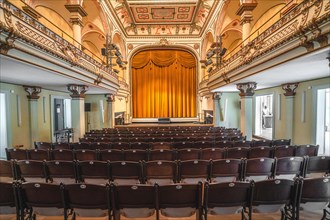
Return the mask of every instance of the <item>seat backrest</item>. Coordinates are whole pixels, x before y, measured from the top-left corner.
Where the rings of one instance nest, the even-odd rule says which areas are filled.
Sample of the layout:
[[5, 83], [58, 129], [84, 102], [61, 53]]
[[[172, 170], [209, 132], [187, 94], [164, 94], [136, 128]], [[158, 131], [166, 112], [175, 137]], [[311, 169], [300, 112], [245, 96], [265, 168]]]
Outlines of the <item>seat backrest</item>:
[[303, 157], [283, 157], [281, 158], [277, 158], [276, 165], [275, 175], [280, 178], [286, 178], [291, 179], [297, 176], [303, 176], [305, 161]]
[[34, 207], [45, 207], [64, 208], [62, 190], [62, 185], [43, 183], [23, 183], [19, 188], [19, 195], [21, 206], [21, 207], [25, 207], [29, 208]]
[[142, 166], [139, 162], [125, 161], [116, 161], [114, 162], [110, 162], [110, 172], [111, 180], [115, 182], [116, 182], [117, 179], [124, 179], [136, 181], [141, 182], [143, 182], [142, 177]]
[[147, 161], [148, 159], [148, 151], [146, 150], [137, 150], [134, 149], [130, 150], [124, 150], [124, 160], [127, 161], [133, 161], [137, 162], [142, 161]]
[[176, 152], [175, 150], [165, 149], [154, 149], [149, 151], [149, 160], [152, 161], [165, 160], [172, 161], [176, 159]]
[[14, 181], [15, 177], [15, 173], [12, 161], [4, 160], [0, 160], [0, 182], [10, 182]]
[[251, 147], [252, 145], [252, 141], [248, 141], [242, 140], [244, 141], [234, 141], [233, 143], [233, 147]]
[[244, 180], [250, 180], [252, 179], [256, 181], [262, 179], [266, 179], [270, 178], [274, 176], [275, 164], [275, 159], [273, 158], [251, 158], [253, 159], [249, 159], [245, 160], [244, 171]]
[[91, 144], [90, 142], [91, 149], [100, 149], [98, 150], [110, 149], [110, 144], [106, 142], [92, 142]]
[[119, 185], [111, 184], [111, 200], [113, 207], [113, 214], [117, 220], [116, 216], [120, 215], [120, 212], [127, 216], [125, 209], [130, 209], [131, 215], [134, 209], [143, 209], [141, 208], [152, 210], [150, 213], [146, 213], [142, 214], [141, 212], [137, 211], [134, 217], [143, 218], [153, 214], [156, 207], [156, 196], [155, 187], [150, 185]]
[[15, 191], [15, 187], [14, 183], [2, 182], [0, 182], [0, 195], [1, 193], [0, 200], [0, 207], [8, 206], [11, 207], [17, 207], [17, 202], [18, 202], [16, 198]]
[[186, 148], [184, 149], [178, 149], [177, 152], [177, 159], [182, 161], [187, 160], [198, 160], [200, 156], [200, 150], [198, 149], [190, 148]]
[[291, 215], [294, 220], [295, 218], [296, 212], [295, 208], [297, 201], [299, 181], [297, 179], [296, 181], [284, 179], [271, 179], [269, 180], [265, 180], [254, 183], [252, 199], [252, 204], [254, 212], [262, 213], [275, 212], [279, 210], [284, 205], [292, 207], [290, 210], [286, 208], [284, 209], [291, 211]]
[[42, 150], [36, 149], [30, 149], [28, 150], [27, 151], [27, 156], [29, 160], [41, 160], [39, 161], [45, 160], [49, 160], [49, 150], [45, 150], [41, 149]]
[[212, 159], [213, 160], [224, 159], [226, 156], [226, 148], [204, 148], [206, 149], [201, 149], [200, 154], [200, 159], [203, 160], [208, 160]]
[[267, 146], [272, 146], [272, 140], [253, 140], [252, 143], [252, 147]]
[[74, 150], [73, 153], [74, 151], [74, 156], [75, 160], [82, 161], [98, 160], [97, 159], [97, 151], [95, 150]]
[[130, 144], [127, 142], [117, 141], [119, 142], [112, 142], [110, 145], [111, 149], [115, 149], [120, 150], [125, 149], [123, 150], [130, 149]]
[[26, 150], [24, 149], [16, 149], [10, 148], [12, 149], [6, 148], [5, 148], [7, 159], [8, 160], [12, 160], [10, 159], [17, 160], [24, 160], [28, 159]]
[[75, 143], [71, 143], [70, 145], [73, 150], [91, 150], [91, 147], [89, 142], [77, 142]]
[[273, 156], [273, 149], [274, 149], [273, 147], [261, 146], [259, 147], [254, 147], [250, 148], [250, 149], [249, 153], [248, 158], [252, 158], [267, 157], [269, 158]]
[[238, 159], [219, 159], [221, 160], [217, 160], [211, 161], [210, 174], [211, 183], [212, 182], [223, 182], [223, 181], [227, 182], [237, 181], [242, 179], [243, 177], [243, 165], [242, 160]]
[[61, 142], [57, 142], [52, 144], [52, 149], [71, 149], [71, 147], [69, 143]]
[[242, 147], [234, 147], [232, 148], [228, 148], [227, 150], [227, 154], [226, 158], [231, 159], [235, 159], [248, 158], [248, 155], [250, 148], [246, 147], [240, 148]]
[[[208, 213], [208, 209], [220, 207], [238, 207], [245, 208], [250, 206], [251, 201], [252, 197], [251, 198], [252, 192], [252, 184], [247, 182], [225, 182], [223, 183], [217, 183], [213, 184], [205, 183], [204, 186], [204, 201], [205, 213]], [[227, 214], [229, 212], [224, 212]], [[250, 209], [246, 210], [249, 211]], [[231, 213], [234, 214], [236, 213]]]
[[78, 178], [76, 172], [76, 166], [74, 161], [58, 161], [52, 160], [54, 161], [45, 161], [45, 168], [47, 175], [47, 182], [53, 182], [58, 183], [62, 182], [65, 183], [64, 179], [70, 179], [75, 182], [79, 179]]
[[205, 140], [206, 141], [202, 140], [204, 141], [199, 140], [201, 141], [197, 141], [194, 143], [194, 147], [200, 149], [205, 149], [214, 148], [214, 143], [213, 141]]
[[77, 172], [79, 181], [87, 183], [97, 183], [93, 180], [97, 179], [101, 179], [102, 183], [104, 183], [104, 184], [110, 180], [110, 168], [107, 162], [103, 161], [78, 161], [76, 162], [77, 168]]
[[124, 155], [122, 150], [114, 149], [110, 149], [108, 150], [100, 150], [99, 153], [99, 160], [104, 161], [124, 161]]
[[75, 160], [74, 159], [74, 157], [73, 150], [67, 149], [55, 149], [50, 151], [50, 159], [53, 160], [71, 161]]
[[318, 154], [319, 145], [298, 145], [297, 147], [296, 145], [295, 152], [295, 156], [301, 156], [299, 157], [308, 156], [317, 156]]
[[208, 160], [186, 160], [188, 161], [183, 161], [179, 162], [179, 181], [182, 181], [187, 183], [190, 182], [196, 183], [201, 180], [207, 180], [209, 179], [209, 175], [210, 163]]
[[278, 140], [273, 140], [272, 143], [273, 146], [277, 146], [290, 145], [291, 143], [291, 139], [276, 139]]
[[[67, 207], [73, 209], [75, 213], [77, 210], [74, 209], [84, 209], [88, 210], [93, 209], [99, 209], [104, 211], [102, 212], [106, 212], [110, 219], [111, 202], [110, 201], [110, 187], [108, 184], [104, 185], [84, 184], [80, 184], [70, 184], [64, 185], [64, 191], [65, 199]], [[82, 217], [88, 217], [88, 213], [87, 216]], [[86, 212], [83, 213], [86, 214]]]
[[[201, 215], [202, 195], [202, 183], [200, 182], [196, 184], [177, 184], [156, 186], [157, 188], [157, 194], [158, 196], [157, 205], [163, 215], [170, 217], [186, 217], [191, 216], [191, 212], [198, 210], [199, 215]], [[186, 212], [181, 208], [189, 208]], [[196, 219], [202, 219], [198, 215]]]
[[301, 179], [301, 183], [300, 187], [301, 187], [299, 198], [299, 202], [301, 203], [314, 202], [329, 202], [330, 200], [330, 178], [328, 175], [327, 177], [311, 178], [309, 178]]
[[168, 180], [168, 184], [177, 182], [178, 176], [177, 178], [178, 172], [178, 167], [176, 162], [170, 161], [164, 161], [158, 160], [160, 161], [151, 161], [145, 162], [143, 163], [144, 179], [147, 183], [152, 184], [154, 184], [153, 180], [157, 182], [159, 184], [161, 184], [160, 179], [166, 179]]
[[284, 145], [280, 146], [276, 146], [274, 147], [274, 151], [273, 156], [278, 158], [285, 157], [293, 157], [295, 154], [295, 149], [296, 147], [292, 145]]
[[225, 140], [223, 141], [215, 141], [214, 146], [216, 148], [229, 148], [233, 147], [233, 143], [234, 142]]
[[20, 160], [14, 162], [17, 179], [21, 179], [25, 181], [29, 181], [42, 182], [46, 182], [46, 176], [44, 163], [43, 161], [27, 160]]
[[52, 143], [50, 142], [34, 142], [35, 148], [35, 149], [42, 150], [48, 150], [52, 149]]
[[168, 150], [172, 149], [172, 143], [170, 142], [152, 142], [154, 143], [150, 143], [151, 149], [155, 149], [153, 150], [160, 149], [165, 149], [163, 150], [168, 149]]
[[304, 176], [305, 177], [312, 174], [313, 173], [318, 173], [323, 176], [323, 175], [328, 174], [330, 173], [330, 156], [312, 156], [307, 158], [306, 169]]
[[130, 148], [133, 149], [146, 150], [150, 148], [150, 144], [147, 142], [131, 142], [130, 144]]

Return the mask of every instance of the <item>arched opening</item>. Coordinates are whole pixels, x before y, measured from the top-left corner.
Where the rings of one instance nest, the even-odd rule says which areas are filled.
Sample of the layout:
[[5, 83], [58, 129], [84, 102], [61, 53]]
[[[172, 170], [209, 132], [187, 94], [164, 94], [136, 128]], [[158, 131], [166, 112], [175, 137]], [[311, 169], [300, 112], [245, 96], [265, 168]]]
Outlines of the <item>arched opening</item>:
[[186, 51], [178, 49], [153, 49], [139, 52], [132, 57], [132, 102], [133, 118], [159, 118], [163, 117], [172, 118], [187, 118], [196, 117], [197, 113], [196, 112], [197, 77], [196, 73], [197, 69], [196, 64], [197, 66], [196, 58], [190, 53]]

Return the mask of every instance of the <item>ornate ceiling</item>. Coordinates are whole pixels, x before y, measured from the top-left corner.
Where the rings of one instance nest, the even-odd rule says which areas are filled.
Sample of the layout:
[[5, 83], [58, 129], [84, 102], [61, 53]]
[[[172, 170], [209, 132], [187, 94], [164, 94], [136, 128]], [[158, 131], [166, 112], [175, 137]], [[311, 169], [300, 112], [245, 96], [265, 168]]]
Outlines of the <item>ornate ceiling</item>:
[[126, 35], [127, 37], [134, 36], [156, 37], [163, 36], [184, 36], [197, 37], [201, 36], [214, 12], [219, 3], [217, 0], [142, 0], [108, 0], [112, 9], [113, 16], [115, 16], [122, 30]]

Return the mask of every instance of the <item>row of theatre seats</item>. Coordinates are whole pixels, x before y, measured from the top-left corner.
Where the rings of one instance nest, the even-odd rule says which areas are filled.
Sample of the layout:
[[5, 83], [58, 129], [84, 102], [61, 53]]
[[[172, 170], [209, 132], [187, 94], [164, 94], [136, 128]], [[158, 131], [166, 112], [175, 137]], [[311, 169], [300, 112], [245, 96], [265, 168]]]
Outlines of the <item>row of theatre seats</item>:
[[317, 212], [321, 215], [312, 219], [328, 219], [330, 195], [329, 186], [330, 177], [309, 178], [298, 178], [294, 180], [278, 179], [273, 179], [256, 182], [228, 182], [211, 184], [206, 182], [194, 184], [148, 185], [121, 185], [109, 184], [101, 185], [76, 183], [74, 184], [23, 183], [19, 182], [9, 183], [0, 183], [0, 208], [21, 219], [35, 219], [40, 216], [58, 216], [65, 220], [80, 217], [87, 219], [98, 218], [119, 220], [123, 215], [127, 218], [147, 218], [159, 220], [162, 216], [178, 218], [196, 216], [196, 220], [206, 220], [211, 216], [217, 216], [229, 214], [240, 214], [242, 219], [252, 219], [256, 213], [263, 213], [265, 217], [269, 217], [270, 213], [281, 211], [281, 219], [299, 220], [303, 212]]
[[173, 160], [191, 160], [228, 159], [254, 158], [263, 157], [272, 158], [291, 157], [296, 156], [300, 157], [307, 156], [316, 156], [318, 153], [318, 145], [303, 145], [295, 146], [291, 145], [287, 146], [266, 147], [244, 147], [222, 148], [202, 148], [200, 149], [196, 148], [172, 149], [123, 149], [114, 149], [78, 150], [63, 149], [51, 150], [27, 149], [10, 149], [6, 148], [7, 159], [26, 160], [26, 159], [33, 160], [80, 160], [123, 161], [134, 161]]
[[245, 140], [237, 141], [192, 141], [170, 142], [168, 138], [166, 141], [154, 142], [145, 142], [135, 141], [131, 142], [124, 139], [120, 141], [91, 141], [93, 140], [71, 143], [62, 143], [40, 142], [35, 142], [35, 149], [42, 149], [46, 150], [51, 149], [171, 149], [194, 148], [221, 148], [228, 147], [226, 148], [239, 147], [272, 147], [277, 146], [290, 145], [291, 140], [281, 139], [277, 140], [243, 141]]
[[307, 157], [260, 158], [246, 159], [195, 160], [179, 161], [142, 161], [138, 162], [126, 161], [119, 161], [115, 162], [107, 161], [47, 161], [25, 160], [0, 160], [0, 181], [9, 182], [16, 180], [28, 182], [59, 183], [83, 183], [104, 184], [112, 182], [119, 185], [128, 184], [153, 184], [157, 183], [161, 185], [165, 184], [180, 183], [196, 183], [199, 181], [218, 182], [231, 181], [247, 181], [252, 180], [257, 181], [278, 178], [292, 180], [297, 177], [311, 177], [328, 175], [330, 170], [330, 156], [317, 156]]

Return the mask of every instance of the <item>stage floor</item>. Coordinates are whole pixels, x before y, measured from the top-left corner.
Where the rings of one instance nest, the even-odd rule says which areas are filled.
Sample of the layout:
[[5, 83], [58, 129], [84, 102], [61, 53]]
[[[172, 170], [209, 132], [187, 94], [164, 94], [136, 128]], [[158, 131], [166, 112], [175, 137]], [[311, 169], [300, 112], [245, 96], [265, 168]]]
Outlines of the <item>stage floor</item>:
[[207, 124], [189, 123], [170, 123], [166, 124], [154, 123], [130, 123], [132, 124], [119, 125], [115, 125], [115, 129], [117, 127], [163, 127], [161, 126], [166, 127], [172, 126], [175, 127], [181, 126], [180, 127], [186, 126], [188, 127], [195, 126], [213, 126], [213, 124]]

